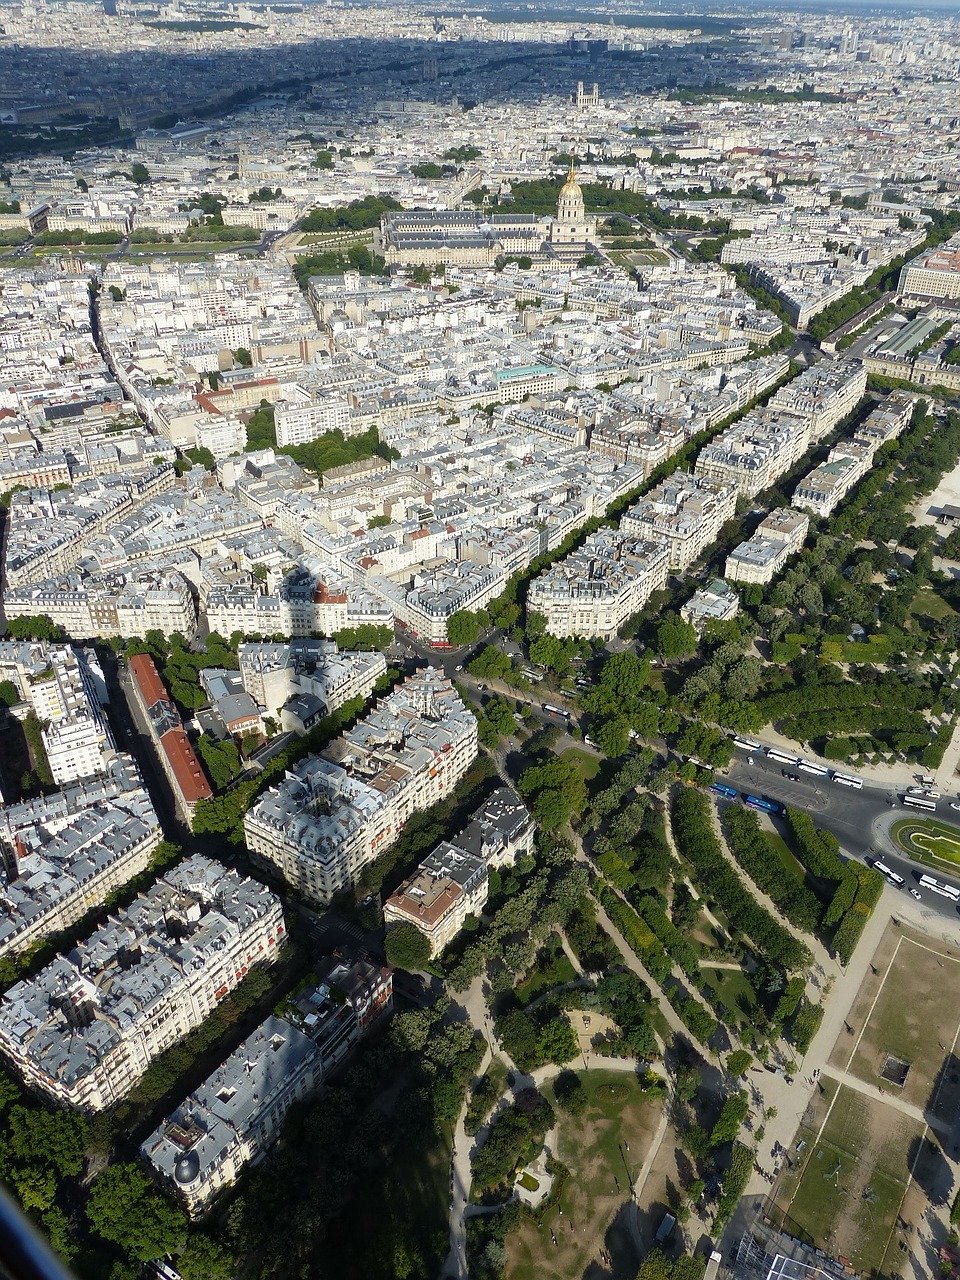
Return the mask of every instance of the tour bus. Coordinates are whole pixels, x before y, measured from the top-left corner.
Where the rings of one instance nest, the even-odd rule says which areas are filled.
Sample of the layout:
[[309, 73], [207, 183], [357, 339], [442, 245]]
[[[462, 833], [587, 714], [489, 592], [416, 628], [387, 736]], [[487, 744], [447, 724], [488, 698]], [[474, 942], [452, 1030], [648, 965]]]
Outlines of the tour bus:
[[737, 790], [724, 784], [714, 783], [707, 789], [713, 793], [729, 799], [737, 798]]
[[862, 789], [863, 783], [861, 779], [851, 775], [847, 775], [842, 773], [834, 772], [832, 776], [832, 782], [857, 789]]
[[934, 800], [921, 796], [912, 795], [908, 793], [903, 795], [903, 803], [908, 806], [929, 811], [935, 811], [937, 806]]
[[873, 868], [879, 872], [896, 888], [903, 888], [905, 882], [903, 877], [900, 876], [879, 859], [875, 859], [873, 863]]
[[797, 765], [798, 769], [813, 775], [825, 777], [829, 776], [830, 771], [827, 767], [819, 765], [806, 759], [800, 759]]
[[734, 736], [733, 741], [734, 747], [749, 752], [756, 752], [762, 750], [762, 744], [740, 736]]
[[952, 901], [956, 902], [960, 901], [960, 888], [938, 881], [933, 877], [923, 873], [920, 878], [920, 886], [929, 890]]
[[755, 796], [747, 795], [744, 799], [744, 804], [749, 807], [778, 816], [784, 813], [783, 805]]
[[545, 703], [541, 705], [543, 711], [552, 716], [560, 717], [566, 719], [568, 714], [562, 708]]
[[776, 761], [789, 764], [795, 766], [799, 765], [800, 762], [798, 757], [787, 753], [772, 747], [766, 747], [766, 753], [767, 757]]

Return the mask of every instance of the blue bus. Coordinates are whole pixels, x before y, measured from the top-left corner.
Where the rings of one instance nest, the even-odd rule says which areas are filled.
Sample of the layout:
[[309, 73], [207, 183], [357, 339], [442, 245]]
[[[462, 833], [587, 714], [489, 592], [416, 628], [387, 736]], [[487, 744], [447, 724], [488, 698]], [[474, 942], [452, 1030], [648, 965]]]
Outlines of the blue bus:
[[720, 796], [731, 799], [736, 798], [738, 793], [734, 788], [719, 783], [715, 783], [708, 787], [709, 791]]
[[747, 795], [744, 799], [744, 804], [749, 807], [777, 816], [781, 816], [785, 811], [782, 805], [777, 803], [754, 796]]

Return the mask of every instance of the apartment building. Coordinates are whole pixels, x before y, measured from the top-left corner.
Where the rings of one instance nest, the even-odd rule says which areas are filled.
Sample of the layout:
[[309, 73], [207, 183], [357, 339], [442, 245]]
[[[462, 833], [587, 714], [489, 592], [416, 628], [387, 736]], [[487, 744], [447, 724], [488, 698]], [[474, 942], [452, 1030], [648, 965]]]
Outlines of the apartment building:
[[488, 871], [483, 861], [443, 843], [433, 852], [384, 904], [384, 920], [387, 930], [403, 923], [415, 925], [429, 941], [431, 957], [439, 954], [459, 933], [468, 914], [479, 916], [488, 896]]
[[354, 884], [361, 870], [394, 843], [411, 813], [426, 809], [450, 793], [472, 762], [477, 750], [477, 725], [448, 680], [429, 667], [412, 676], [378, 704], [371, 713], [318, 756], [308, 757], [286, 775], [282, 783], [263, 794], [244, 818], [246, 843], [255, 860], [312, 900], [326, 905], [336, 893]]
[[530, 815], [512, 788], [502, 787], [474, 813], [468, 826], [455, 837], [438, 845], [416, 870], [384, 904], [384, 919], [387, 929], [402, 923], [413, 924], [429, 939], [432, 956], [439, 954], [459, 933], [467, 916], [479, 914], [488, 899], [490, 867], [510, 865], [519, 854], [531, 852], [535, 829]]
[[91, 665], [97, 666], [93, 652], [75, 649], [69, 646], [27, 641], [2, 641], [0, 645], [0, 679], [10, 680], [17, 688], [23, 701], [24, 713], [30, 708], [42, 724], [41, 734], [54, 782], [61, 786], [105, 772], [108, 758], [113, 757], [116, 747], [91, 676]]
[[304, 639], [287, 642], [253, 642], [241, 644], [238, 649], [239, 669], [244, 689], [268, 715], [275, 716], [295, 696], [309, 695], [318, 701], [321, 715], [327, 715], [354, 698], [368, 698], [387, 669], [386, 659], [381, 652], [339, 651], [335, 641]]
[[202, 767], [183, 728], [179, 714], [150, 656], [145, 654], [136, 654], [129, 661], [130, 687], [151, 734], [159, 761], [170, 785], [179, 815], [186, 825], [190, 825], [195, 807], [199, 800], [210, 798], [213, 793]]
[[621, 533], [665, 543], [669, 548], [669, 565], [672, 570], [685, 571], [716, 538], [723, 524], [735, 514], [737, 491], [733, 484], [714, 481], [682, 471], [677, 471], [642, 498], [625, 513], [620, 526]]
[[744, 583], [766, 585], [781, 571], [789, 558], [801, 549], [809, 528], [809, 516], [786, 508], [782, 508], [770, 513], [761, 523], [751, 538], [739, 544], [727, 558], [725, 568], [725, 577]]
[[789, 414], [778, 414], [770, 410], [761, 410], [750, 413], [699, 452], [694, 470], [696, 477], [732, 485], [737, 493], [753, 498], [772, 484], [801, 458], [809, 443], [809, 422]]
[[852, 441], [833, 449], [825, 462], [816, 467], [798, 483], [791, 499], [791, 506], [799, 510], [805, 510], [820, 518], [827, 518], [840, 502], [871, 468], [874, 450]]
[[6, 807], [0, 814], [0, 956], [23, 952], [36, 942], [67, 929], [148, 866], [150, 857], [162, 838], [159, 820], [132, 758], [119, 755], [102, 776], [71, 785], [60, 792]]
[[669, 549], [667, 544], [609, 529], [603, 528], [588, 536], [582, 545], [531, 582], [527, 602], [528, 610], [542, 614], [546, 620], [546, 630], [557, 637], [612, 638], [626, 621], [643, 607], [652, 593], [665, 585], [669, 569]]
[[141, 1156], [184, 1202], [192, 1218], [202, 1216], [219, 1192], [233, 1183], [243, 1166], [259, 1163], [278, 1135], [289, 1109], [315, 1089], [375, 1021], [392, 1009], [392, 972], [361, 958], [351, 959], [336, 955], [320, 963], [319, 983], [286, 1001], [281, 1015], [271, 1015], [140, 1145]]
[[683, 621], [691, 623], [700, 635], [709, 622], [726, 622], [736, 617], [740, 609], [740, 602], [737, 593], [721, 579], [715, 579], [706, 587], [696, 591], [680, 609], [680, 615]]
[[59, 1104], [99, 1112], [123, 1098], [157, 1056], [201, 1023], [251, 967], [273, 963], [285, 933], [281, 901], [262, 885], [197, 854], [177, 866], [73, 950], [50, 963], [39, 974], [10, 988], [0, 1002], [0, 1049], [25, 1083]]
[[75, 570], [32, 585], [10, 588], [4, 592], [4, 607], [8, 617], [46, 615], [74, 638], [142, 637], [149, 629], [192, 636], [197, 624], [197, 608], [188, 583], [180, 572], [139, 568], [134, 572], [85, 577]]
[[808, 421], [810, 434], [810, 443], [814, 443], [830, 432], [839, 422], [857, 406], [866, 391], [867, 368], [858, 360], [843, 360], [836, 362], [823, 360], [780, 388], [771, 399], [768, 407], [774, 411], [794, 414]]
[[354, 434], [350, 404], [347, 398], [327, 397], [303, 403], [280, 401], [275, 404], [275, 427], [278, 446], [300, 445], [317, 439], [328, 431], [339, 430], [345, 435]]

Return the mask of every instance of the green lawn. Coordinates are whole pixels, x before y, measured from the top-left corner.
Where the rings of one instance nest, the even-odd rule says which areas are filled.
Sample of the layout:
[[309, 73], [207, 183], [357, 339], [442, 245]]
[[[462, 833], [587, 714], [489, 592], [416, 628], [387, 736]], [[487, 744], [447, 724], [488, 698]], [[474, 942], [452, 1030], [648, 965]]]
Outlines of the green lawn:
[[765, 838], [768, 844], [788, 875], [792, 878], [803, 881], [805, 877], [804, 869], [795, 857], [784, 839], [776, 832], [764, 832]]
[[956, 611], [936, 592], [930, 588], [922, 588], [914, 597], [909, 609], [909, 614], [915, 617], [926, 615], [938, 621], [954, 615]]
[[740, 970], [710, 969], [709, 960], [705, 959], [702, 963], [705, 978], [717, 993], [716, 998], [729, 1010], [735, 1011], [740, 1015], [749, 1016], [749, 1011], [753, 1010], [757, 1003], [756, 992], [745, 974]]
[[514, 995], [521, 1005], [526, 1005], [542, 993], [562, 984], [573, 981], [577, 975], [561, 944], [559, 938], [553, 935], [538, 953], [533, 968], [526, 978], [514, 989]]
[[926, 862], [941, 862], [960, 867], [960, 829], [936, 818], [911, 818], [895, 824], [891, 833], [898, 845], [913, 858]]
[[603, 762], [602, 758], [576, 748], [569, 748], [560, 754], [560, 758], [573, 764], [580, 773], [586, 783], [593, 781], [599, 773]]

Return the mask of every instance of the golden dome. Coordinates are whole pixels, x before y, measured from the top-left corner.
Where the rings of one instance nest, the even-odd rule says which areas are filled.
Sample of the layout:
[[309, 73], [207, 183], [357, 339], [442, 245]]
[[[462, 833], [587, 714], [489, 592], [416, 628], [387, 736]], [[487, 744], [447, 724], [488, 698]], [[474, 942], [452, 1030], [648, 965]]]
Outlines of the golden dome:
[[576, 179], [575, 167], [573, 159], [571, 159], [570, 168], [567, 180], [562, 187], [559, 194], [561, 198], [565, 196], [571, 196], [582, 197], [582, 190]]

